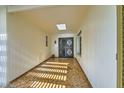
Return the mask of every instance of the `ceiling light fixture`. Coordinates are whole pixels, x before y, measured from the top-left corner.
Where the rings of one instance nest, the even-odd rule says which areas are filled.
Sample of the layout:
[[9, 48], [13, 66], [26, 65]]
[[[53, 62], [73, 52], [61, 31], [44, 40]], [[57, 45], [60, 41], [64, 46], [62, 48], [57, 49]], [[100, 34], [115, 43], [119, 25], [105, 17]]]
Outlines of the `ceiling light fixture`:
[[58, 29], [59, 30], [66, 30], [66, 24], [58, 24], [56, 25]]

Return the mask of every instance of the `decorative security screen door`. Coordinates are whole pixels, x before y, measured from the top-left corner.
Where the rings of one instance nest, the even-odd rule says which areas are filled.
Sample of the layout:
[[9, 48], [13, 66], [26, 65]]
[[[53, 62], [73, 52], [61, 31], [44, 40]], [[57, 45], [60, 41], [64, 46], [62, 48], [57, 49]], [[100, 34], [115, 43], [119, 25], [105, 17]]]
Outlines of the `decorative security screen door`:
[[59, 38], [59, 57], [68, 58], [74, 57], [73, 56], [73, 38]]

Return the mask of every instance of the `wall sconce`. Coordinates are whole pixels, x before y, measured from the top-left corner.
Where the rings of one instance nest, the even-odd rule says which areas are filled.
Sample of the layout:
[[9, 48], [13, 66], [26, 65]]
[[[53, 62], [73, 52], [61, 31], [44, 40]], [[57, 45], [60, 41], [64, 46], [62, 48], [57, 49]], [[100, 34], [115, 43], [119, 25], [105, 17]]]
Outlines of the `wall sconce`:
[[56, 44], [56, 40], [55, 39], [54, 44]]

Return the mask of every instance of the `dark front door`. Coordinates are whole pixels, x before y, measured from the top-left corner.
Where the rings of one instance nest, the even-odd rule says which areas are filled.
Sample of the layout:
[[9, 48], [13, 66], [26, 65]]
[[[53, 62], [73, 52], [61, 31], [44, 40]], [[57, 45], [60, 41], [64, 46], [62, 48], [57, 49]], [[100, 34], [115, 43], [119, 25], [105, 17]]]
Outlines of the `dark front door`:
[[59, 57], [61, 57], [68, 58], [73, 57], [73, 38], [59, 38]]

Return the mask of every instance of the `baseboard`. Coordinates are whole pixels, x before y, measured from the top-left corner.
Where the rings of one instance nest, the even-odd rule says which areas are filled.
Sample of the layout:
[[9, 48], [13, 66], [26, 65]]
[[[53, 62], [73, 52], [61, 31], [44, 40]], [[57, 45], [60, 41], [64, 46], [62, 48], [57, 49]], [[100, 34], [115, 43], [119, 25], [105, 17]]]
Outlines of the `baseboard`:
[[19, 78], [26, 74], [32, 70], [40, 65], [41, 65], [45, 62], [49, 60], [49, 59], [54, 57], [53, 56], [52, 54], [51, 56], [42, 62], [35, 66], [29, 70], [25, 72], [16, 78], [10, 81], [9, 84], [15, 81]]
[[90, 82], [87, 76], [86, 75], [86, 74], [83, 70], [76, 57], [74, 59], [76, 60], [78, 64], [81, 69], [82, 73], [84, 73], [84, 74], [86, 78], [89, 83], [89, 84], [91, 87], [92, 89], [93, 87]]

